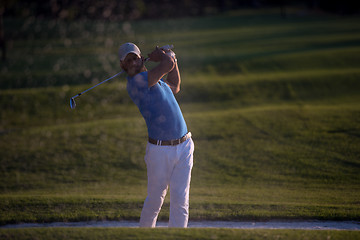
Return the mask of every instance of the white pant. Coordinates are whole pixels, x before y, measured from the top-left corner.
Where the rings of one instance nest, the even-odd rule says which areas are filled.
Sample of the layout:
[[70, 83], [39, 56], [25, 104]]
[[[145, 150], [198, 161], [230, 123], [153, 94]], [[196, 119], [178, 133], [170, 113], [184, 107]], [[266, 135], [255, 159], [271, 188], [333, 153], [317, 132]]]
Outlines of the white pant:
[[170, 187], [170, 208], [169, 227], [187, 227], [189, 212], [189, 196], [191, 173], [193, 162], [194, 143], [190, 137], [189, 139], [182, 143], [175, 146], [159, 146], [149, 143], [147, 144], [145, 160], [147, 166], [148, 184], [147, 194], [148, 194], [143, 207], [140, 220], [140, 227], [155, 227], [158, 215], [162, 206], [165, 197], [167, 192], [168, 186]]

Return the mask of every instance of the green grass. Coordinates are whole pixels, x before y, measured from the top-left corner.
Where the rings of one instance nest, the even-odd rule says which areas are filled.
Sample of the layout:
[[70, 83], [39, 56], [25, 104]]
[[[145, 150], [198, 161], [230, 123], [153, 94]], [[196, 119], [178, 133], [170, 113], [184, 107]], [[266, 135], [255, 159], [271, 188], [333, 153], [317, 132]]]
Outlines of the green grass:
[[4, 239], [44, 239], [48, 240], [57, 239], [85, 239], [89, 240], [94, 239], [145, 239], [194, 239], [198, 240], [203, 239], [222, 239], [255, 240], [272, 239], [276, 240], [285, 239], [305, 239], [320, 240], [327, 239], [338, 240], [356, 239], [360, 237], [360, 232], [354, 231], [316, 231], [294, 230], [250, 230], [228, 229], [188, 229], [184, 230], [172, 229], [147, 229], [101, 228], [50, 228], [46, 229], [42, 228], [34, 228], [32, 229], [0, 229], [0, 236]]
[[[117, 45], [126, 41], [135, 41], [142, 47], [145, 54], [155, 45], [174, 43], [182, 72], [182, 90], [177, 97], [195, 142], [195, 156], [191, 187], [190, 220], [240, 220], [299, 219], [360, 220], [360, 94], [360, 58], [360, 22], [358, 17], [342, 17], [322, 15], [299, 16], [293, 13], [285, 20], [276, 13], [269, 11], [261, 15], [247, 12], [234, 12], [218, 16], [160, 21], [146, 21], [130, 22], [132, 31], [124, 32], [123, 23], [83, 21], [69, 23], [33, 20], [6, 19], [6, 32], [12, 37], [8, 61], [0, 65], [0, 154], [0, 223], [97, 220], [138, 219], [146, 193], [146, 167], [143, 160], [147, 135], [145, 123], [126, 92], [124, 76], [103, 85], [76, 99], [78, 107], [70, 111], [69, 98], [120, 70], [116, 56]], [[291, 239], [307, 238], [320, 239], [327, 238], [326, 232], [280, 231], [281, 234], [294, 234]], [[277, 231], [249, 231], [255, 237], [267, 234], [276, 239]], [[169, 212], [169, 201], [167, 197], [160, 219], [166, 220]], [[250, 238], [242, 231], [227, 230], [224, 234], [231, 237], [245, 234], [244, 239]], [[55, 230], [66, 234], [83, 234], [82, 230], [62, 230]], [[39, 234], [38, 230], [22, 230], [16, 234]], [[218, 236], [222, 235], [222, 230], [200, 230]], [[2, 230], [0, 234], [12, 234], [12, 230]], [[338, 232], [331, 232], [331, 239], [336, 238]], [[111, 234], [116, 234], [122, 230], [111, 230]], [[131, 235], [133, 230], [123, 231]]]

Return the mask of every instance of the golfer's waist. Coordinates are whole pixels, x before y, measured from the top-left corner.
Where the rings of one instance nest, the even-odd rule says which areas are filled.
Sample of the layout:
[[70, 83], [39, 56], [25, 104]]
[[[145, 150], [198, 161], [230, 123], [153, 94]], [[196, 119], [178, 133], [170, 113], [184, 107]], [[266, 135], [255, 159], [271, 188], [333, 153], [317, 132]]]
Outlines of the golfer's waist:
[[184, 142], [190, 138], [191, 138], [191, 132], [189, 132], [182, 137], [178, 139], [170, 140], [163, 140], [165, 141], [153, 139], [149, 137], [149, 143], [156, 145], [165, 146], [174, 146]]

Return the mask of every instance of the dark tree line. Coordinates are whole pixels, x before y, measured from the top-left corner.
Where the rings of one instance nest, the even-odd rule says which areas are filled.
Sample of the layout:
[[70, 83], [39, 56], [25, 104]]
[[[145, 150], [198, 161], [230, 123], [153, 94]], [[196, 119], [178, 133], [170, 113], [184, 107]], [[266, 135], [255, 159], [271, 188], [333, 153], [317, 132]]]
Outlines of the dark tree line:
[[189, 16], [198, 16], [221, 13], [222, 12], [244, 8], [279, 7], [281, 16], [286, 17], [286, 7], [295, 6], [304, 6], [310, 9], [318, 9], [331, 12], [338, 14], [360, 14], [360, 1], [346, 0], [305, 0], [301, 1], [291, 0], [102, 0], [35, 0], [31, 1], [27, 0], [0, 0], [0, 47], [2, 54], [2, 60], [6, 61], [6, 40], [4, 30], [4, 17], [19, 18], [26, 18], [32, 16], [37, 18], [70, 20], [83, 19], [99, 19], [113, 21], [117, 21], [156, 18], [173, 18]]
[[37, 0], [33, 1], [25, 0], [4, 0], [1, 5], [5, 6], [5, 16], [25, 17], [29, 15], [46, 18], [59, 18], [71, 20], [82, 18], [102, 19], [113, 20], [126, 20], [150, 18], [169, 18], [189, 16], [195, 16], [211, 14], [242, 8], [279, 7], [283, 10], [288, 6], [301, 4], [313, 8], [317, 8], [342, 14], [355, 13], [359, 13], [360, 5], [359, 1], [343, 0], [308, 0], [302, 1], [280, 0], [106, 0], [102, 1], [96, 0], [53, 0], [41, 1]]

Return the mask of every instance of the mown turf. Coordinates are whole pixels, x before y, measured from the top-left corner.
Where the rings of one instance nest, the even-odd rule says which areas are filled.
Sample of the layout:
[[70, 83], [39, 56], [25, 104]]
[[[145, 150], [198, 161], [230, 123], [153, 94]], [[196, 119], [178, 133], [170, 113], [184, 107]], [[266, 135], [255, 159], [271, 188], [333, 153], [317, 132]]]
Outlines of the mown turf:
[[[360, 214], [360, 139], [360, 101], [359, 34], [360, 26], [358, 17], [343, 17], [320, 15], [301, 16], [291, 13], [286, 20], [273, 12], [262, 14], [237, 12], [213, 17], [170, 20], [165, 22], [151, 21], [131, 22], [131, 31], [126, 33], [121, 23], [83, 21], [67, 23], [29, 19], [25, 22], [6, 18], [6, 28], [12, 38], [8, 62], [1, 64], [0, 117], [0, 223], [96, 220], [138, 219], [146, 192], [146, 167], [143, 159], [147, 135], [144, 121], [126, 93], [124, 76], [103, 85], [77, 99], [77, 108], [70, 111], [69, 98], [119, 70], [116, 58], [117, 45], [125, 41], [134, 41], [143, 47], [145, 53], [155, 45], [174, 43], [182, 72], [182, 90], [177, 97], [195, 142], [195, 159], [191, 187], [190, 219], [228, 220], [259, 219], [305, 219], [360, 220]], [[167, 198], [159, 219], [167, 220], [169, 205]], [[31, 28], [36, 30], [27, 36]]]
[[218, 239], [225, 240], [229, 239], [244, 240], [253, 240], [274, 239], [278, 240], [282, 239], [291, 240], [302, 239], [323, 240], [328, 239], [337, 240], [349, 240], [358, 239], [360, 236], [360, 232], [356, 231], [315, 231], [293, 230], [250, 230], [228, 229], [188, 229], [184, 230], [172, 229], [139, 229], [117, 228], [50, 228], [46, 229], [42, 228], [34, 228], [32, 229], [0, 229], [0, 237], [4, 239], [44, 239], [48, 240], [57, 239], [85, 239], [89, 240], [94, 239], [132, 239], [140, 239], [144, 240], [151, 239], [192, 239], [196, 240], [205, 239]]

